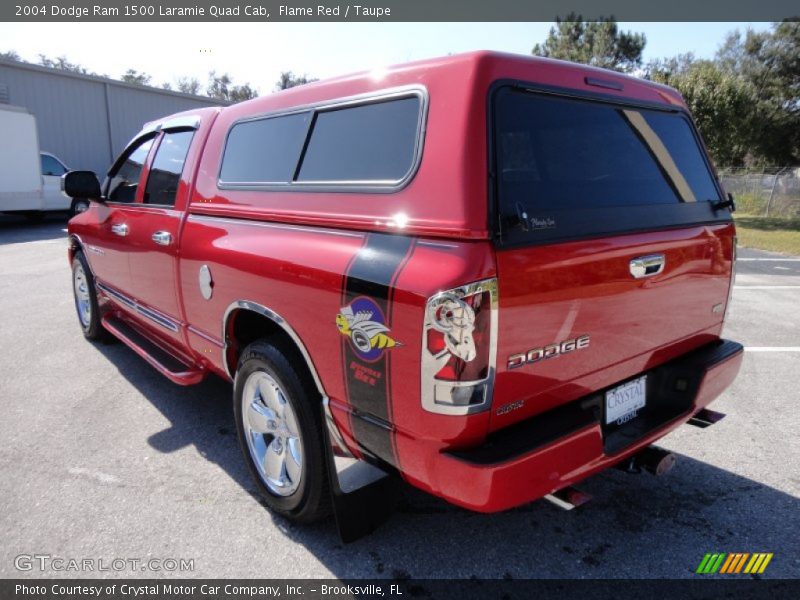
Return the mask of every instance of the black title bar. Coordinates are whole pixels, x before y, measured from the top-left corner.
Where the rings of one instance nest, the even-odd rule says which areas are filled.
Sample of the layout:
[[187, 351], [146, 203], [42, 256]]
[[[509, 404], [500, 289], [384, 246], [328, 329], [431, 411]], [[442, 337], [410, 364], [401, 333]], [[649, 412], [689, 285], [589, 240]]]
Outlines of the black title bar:
[[14, 0], [0, 3], [0, 20], [12, 22], [66, 22], [73, 21], [110, 22], [180, 22], [217, 21], [236, 22], [469, 22], [550, 21], [571, 13], [579, 14], [585, 19], [613, 16], [618, 21], [778, 21], [800, 17], [797, 0], [671, 0], [667, 2], [652, 0], [509, 0], [362, 0], [351, 3], [334, 0], [311, 0], [307, 2], [262, 0], [140, 0], [136, 1], [116, 0], [91, 1], [81, 0]]

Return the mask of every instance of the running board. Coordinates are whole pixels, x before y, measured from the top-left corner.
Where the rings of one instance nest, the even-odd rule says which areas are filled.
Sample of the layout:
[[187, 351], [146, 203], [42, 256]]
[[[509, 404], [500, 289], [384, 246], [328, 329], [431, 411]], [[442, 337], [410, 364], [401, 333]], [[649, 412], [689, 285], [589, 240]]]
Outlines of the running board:
[[150, 339], [139, 329], [113, 314], [107, 314], [102, 320], [103, 327], [129, 347], [159, 372], [175, 384], [186, 386], [196, 384], [202, 381], [205, 376], [205, 371], [189, 365], [183, 360]]
[[703, 408], [694, 415], [687, 423], [701, 428], [705, 428], [715, 424], [722, 420], [726, 415], [722, 413]]

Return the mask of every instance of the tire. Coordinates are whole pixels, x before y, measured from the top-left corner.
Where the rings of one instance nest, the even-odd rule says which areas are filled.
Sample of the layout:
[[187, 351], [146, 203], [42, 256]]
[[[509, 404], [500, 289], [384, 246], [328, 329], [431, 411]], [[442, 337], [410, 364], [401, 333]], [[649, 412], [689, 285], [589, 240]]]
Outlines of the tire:
[[104, 340], [108, 337], [106, 331], [102, 326], [94, 279], [87, 262], [82, 252], [78, 251], [74, 255], [72, 263], [72, 284], [78, 321], [85, 338], [94, 341]]
[[69, 212], [69, 219], [89, 209], [90, 203], [88, 199], [82, 198], [73, 198]]
[[331, 514], [331, 504], [319, 396], [313, 384], [305, 374], [297, 370], [287, 358], [292, 355], [291, 350], [268, 340], [259, 340], [246, 347], [240, 358], [234, 382], [234, 412], [241, 451], [261, 497], [270, 509], [295, 522], [310, 523]]

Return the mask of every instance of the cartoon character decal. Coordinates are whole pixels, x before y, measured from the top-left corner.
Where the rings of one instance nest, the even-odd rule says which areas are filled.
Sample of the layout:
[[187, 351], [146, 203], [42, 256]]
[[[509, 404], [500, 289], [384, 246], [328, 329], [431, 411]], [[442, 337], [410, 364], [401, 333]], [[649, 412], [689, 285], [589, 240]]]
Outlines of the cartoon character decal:
[[385, 323], [385, 318], [381, 310], [374, 301], [365, 297], [357, 297], [348, 306], [342, 307], [336, 318], [336, 325], [340, 333], [348, 337], [356, 354], [367, 361], [375, 361], [382, 355], [384, 350], [403, 345], [388, 335], [390, 330]]

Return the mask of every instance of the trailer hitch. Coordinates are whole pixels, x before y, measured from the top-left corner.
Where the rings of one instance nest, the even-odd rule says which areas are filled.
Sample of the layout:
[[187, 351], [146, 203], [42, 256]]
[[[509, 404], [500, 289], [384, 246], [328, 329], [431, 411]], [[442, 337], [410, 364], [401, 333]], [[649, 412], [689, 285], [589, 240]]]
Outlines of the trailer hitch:
[[673, 453], [656, 446], [650, 446], [615, 465], [615, 467], [628, 473], [635, 474], [641, 473], [644, 470], [654, 475], [659, 476], [663, 475], [670, 471], [677, 464], [677, 458]]

